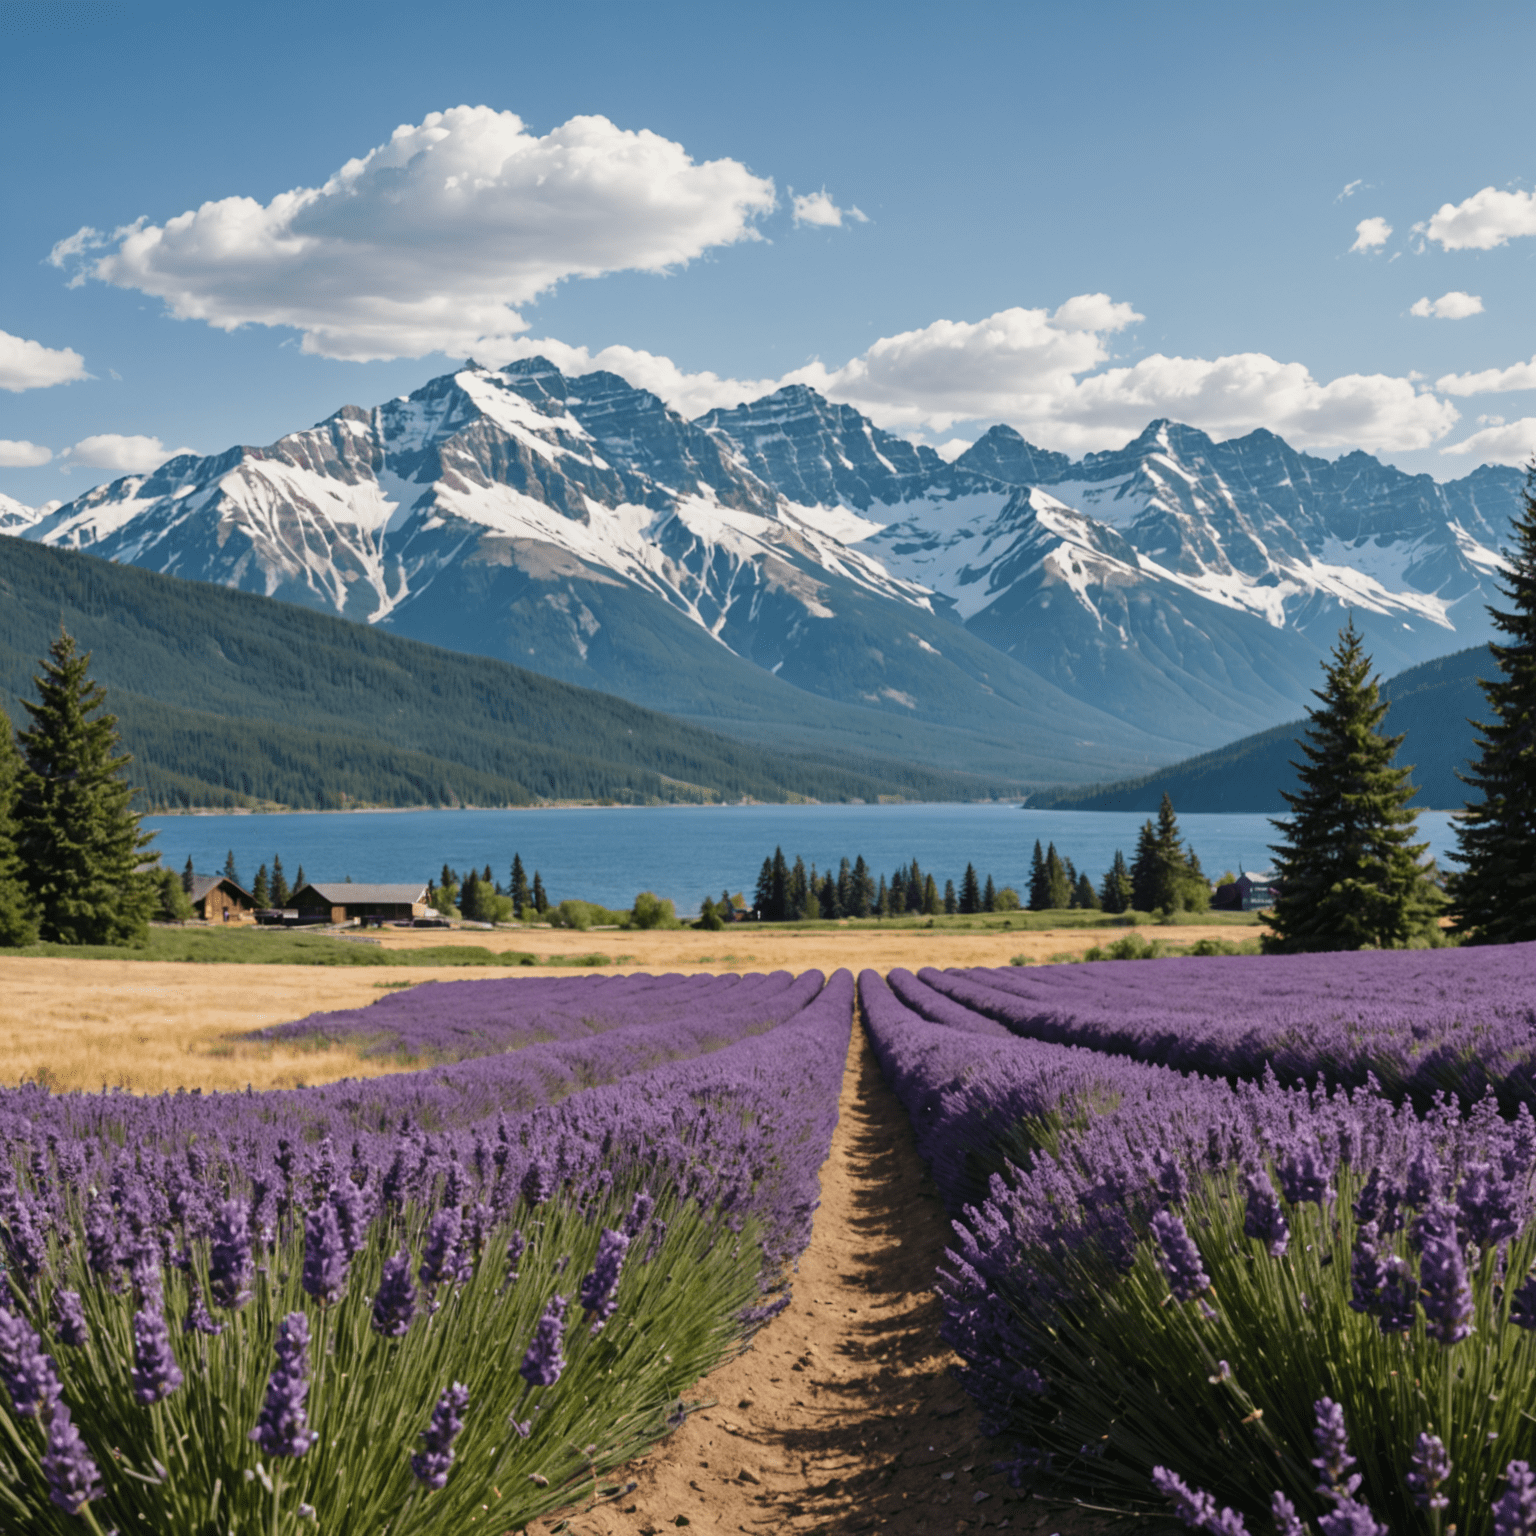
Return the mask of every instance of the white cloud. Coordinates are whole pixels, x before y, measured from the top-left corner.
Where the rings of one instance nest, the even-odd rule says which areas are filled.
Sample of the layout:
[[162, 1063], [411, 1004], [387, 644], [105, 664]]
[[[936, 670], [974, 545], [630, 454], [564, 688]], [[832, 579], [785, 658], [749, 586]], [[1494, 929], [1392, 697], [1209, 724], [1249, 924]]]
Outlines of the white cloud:
[[1014, 308], [971, 322], [941, 320], [924, 328], [881, 339], [857, 358], [834, 368], [817, 361], [774, 379], [740, 380], [684, 371], [668, 358], [614, 346], [595, 354], [551, 340], [517, 339], [511, 351], [518, 356], [542, 354], [570, 374], [606, 368], [656, 393], [687, 417], [754, 399], [790, 383], [801, 383], [862, 410], [885, 429], [943, 440], [958, 423], [1006, 421], [1039, 446], [1075, 452], [1119, 447], [1155, 417], [1169, 416], [1224, 438], [1266, 426], [1300, 447], [1404, 451], [1432, 446], [1461, 419], [1454, 405], [1418, 391], [1410, 379], [1383, 375], [1350, 375], [1322, 384], [1302, 364], [1250, 353], [1205, 360], [1154, 355], [1129, 366], [1110, 367], [1109, 338], [1141, 319], [1133, 307], [1097, 293], [1070, 299], [1055, 310]]
[[1339, 203], [1353, 196], [1364, 184], [1362, 179], [1355, 179], [1345, 185], [1335, 199], [1335, 203]]
[[146, 473], [157, 468], [168, 459], [194, 451], [186, 448], [166, 449], [159, 437], [109, 433], [90, 436], [62, 451], [61, 458], [68, 458], [73, 465], [117, 471], [121, 473]]
[[35, 341], [21, 338], [0, 330], [0, 389], [17, 392], [75, 381], [87, 377], [82, 357], [71, 349], [50, 349]]
[[1366, 252], [1383, 247], [1393, 231], [1387, 220], [1381, 217], [1369, 217], [1358, 222], [1356, 226], [1356, 239], [1349, 248], [1351, 252]]
[[397, 129], [389, 142], [344, 165], [323, 186], [283, 192], [266, 205], [240, 195], [211, 202], [157, 225], [142, 221], [105, 237], [87, 228], [58, 243], [50, 258], [56, 266], [163, 298], [173, 314], [229, 330], [249, 323], [299, 329], [307, 352], [357, 360], [485, 350], [527, 328], [517, 310], [563, 279], [628, 269], [659, 272], [684, 264], [711, 248], [757, 237], [753, 221], [776, 206], [775, 186], [732, 159], [695, 163], [681, 146], [652, 132], [622, 130], [601, 116], [579, 116], [538, 138], [513, 113], [461, 106]]
[[819, 192], [796, 196], [791, 189], [794, 222], [798, 225], [803, 224], [826, 227], [842, 227], [846, 219], [862, 223], [868, 222], [867, 216], [855, 206], [840, 208], [823, 187]]
[[1499, 191], [1489, 185], [1458, 204], [1445, 203], [1426, 223], [1414, 227], [1447, 250], [1471, 249], [1486, 250], [1505, 244], [1509, 239], [1536, 234], [1536, 193]]
[[1424, 318], [1451, 319], [1460, 319], [1485, 312], [1481, 298], [1462, 291], [1451, 291], [1434, 300], [1423, 297], [1412, 305], [1409, 311], [1411, 315]]
[[29, 441], [0, 439], [0, 467], [12, 468], [21, 467], [36, 467], [49, 463], [53, 456], [51, 450], [46, 447]]
[[935, 445], [935, 450], [939, 457], [947, 463], [952, 463], [974, 445], [972, 441], [964, 438], [953, 438]]
[[1536, 453], [1536, 417], [1528, 417], [1515, 421], [1491, 426], [1440, 450], [1443, 455], [1474, 455], [1483, 462], [1527, 463]]
[[1536, 356], [1528, 362], [1518, 363], [1503, 369], [1489, 369], [1467, 374], [1449, 374], [1436, 379], [1434, 387], [1438, 392], [1455, 396], [1468, 396], [1487, 393], [1497, 393], [1536, 388]]

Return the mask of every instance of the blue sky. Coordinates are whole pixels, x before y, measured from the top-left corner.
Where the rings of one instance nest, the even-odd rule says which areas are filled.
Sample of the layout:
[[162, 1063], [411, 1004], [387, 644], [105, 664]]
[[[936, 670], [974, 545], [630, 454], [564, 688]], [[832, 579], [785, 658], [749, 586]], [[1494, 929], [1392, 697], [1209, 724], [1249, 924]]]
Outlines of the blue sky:
[[571, 370], [601, 363], [657, 390], [690, 415], [799, 378], [951, 453], [995, 419], [1073, 453], [1116, 445], [1162, 414], [1226, 437], [1263, 425], [1328, 456], [1357, 446], [1441, 479], [1536, 450], [1536, 161], [1521, 67], [1536, 40], [1536, 13], [1528, 6], [984, 4], [378, 4], [357, 8], [0, 0], [0, 79], [8, 120], [0, 267], [0, 491], [32, 505], [68, 497], [173, 450], [265, 442], [338, 409], [408, 391], [471, 351], [487, 362], [544, 350]]

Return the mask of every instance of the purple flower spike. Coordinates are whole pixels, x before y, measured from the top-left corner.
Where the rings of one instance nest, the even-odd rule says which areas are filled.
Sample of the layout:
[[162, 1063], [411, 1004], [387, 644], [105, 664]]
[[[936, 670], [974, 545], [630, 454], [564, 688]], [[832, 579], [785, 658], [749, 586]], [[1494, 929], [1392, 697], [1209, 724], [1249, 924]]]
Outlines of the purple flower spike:
[[519, 1265], [527, 1245], [525, 1237], [520, 1230], [514, 1230], [508, 1239], [506, 1249], [507, 1274], [506, 1279], [508, 1284], [515, 1283], [519, 1276]]
[[293, 1312], [280, 1323], [276, 1346], [277, 1362], [270, 1375], [265, 1403], [249, 1436], [270, 1456], [303, 1456], [319, 1436], [308, 1428], [305, 1402], [309, 1386], [309, 1325], [303, 1312]]
[[142, 1406], [148, 1406], [170, 1396], [182, 1383], [184, 1377], [175, 1360], [167, 1327], [162, 1312], [152, 1307], [137, 1311], [133, 1320], [135, 1359], [132, 1375], [135, 1399]]
[[408, 1332], [415, 1314], [416, 1295], [411, 1278], [411, 1260], [409, 1252], [404, 1249], [385, 1261], [380, 1284], [373, 1303], [372, 1324], [374, 1330], [386, 1337], [402, 1337]]
[[1516, 1460], [1509, 1463], [1505, 1472], [1506, 1490], [1493, 1505], [1493, 1521], [1495, 1536], [1536, 1536], [1536, 1478], [1527, 1462]]
[[1350, 1498], [1344, 1498], [1330, 1511], [1319, 1518], [1318, 1524], [1323, 1536], [1390, 1536], [1388, 1527], [1378, 1522], [1368, 1507]]
[[1157, 1189], [1163, 1200], [1171, 1206], [1182, 1206], [1187, 1196], [1187, 1178], [1177, 1158], [1160, 1149], [1154, 1156], [1153, 1162]]
[[1277, 1536], [1305, 1536], [1306, 1528], [1290, 1500], [1281, 1492], [1277, 1491], [1272, 1496], [1270, 1508], [1276, 1530]]
[[1278, 1258], [1285, 1254], [1289, 1241], [1289, 1229], [1273, 1187], [1267, 1175], [1262, 1170], [1252, 1170], [1246, 1175], [1247, 1199], [1244, 1226], [1245, 1235], [1264, 1243], [1270, 1256]]
[[83, 1347], [89, 1340], [89, 1332], [80, 1295], [72, 1290], [60, 1289], [53, 1294], [54, 1332], [59, 1342], [74, 1348]]
[[210, 1336], [217, 1336], [223, 1332], [225, 1325], [214, 1320], [206, 1306], [196, 1282], [192, 1281], [190, 1287], [191, 1293], [188, 1309], [183, 1322], [183, 1332], [189, 1334], [195, 1332]]
[[1292, 1145], [1279, 1159], [1277, 1170], [1285, 1199], [1293, 1205], [1308, 1203], [1326, 1205], [1332, 1202], [1336, 1193], [1331, 1182], [1331, 1171], [1316, 1145], [1306, 1142]]
[[1163, 1266], [1175, 1299], [1184, 1303], [1211, 1287], [1209, 1278], [1203, 1269], [1201, 1258], [1180, 1217], [1165, 1209], [1154, 1214], [1150, 1222], [1150, 1228], [1160, 1247]]
[[76, 1516], [87, 1502], [101, 1496], [103, 1491], [98, 1468], [73, 1422], [68, 1409], [61, 1400], [54, 1404], [42, 1466], [51, 1502], [71, 1516]]
[[1445, 1446], [1439, 1437], [1420, 1432], [1410, 1459], [1411, 1469], [1406, 1476], [1407, 1485], [1413, 1492], [1414, 1502], [1418, 1507], [1435, 1511], [1444, 1511], [1450, 1502], [1440, 1490], [1450, 1476], [1451, 1462]]
[[655, 1204], [654, 1199], [645, 1189], [636, 1192], [631, 1209], [626, 1218], [622, 1229], [625, 1236], [632, 1240], [639, 1235], [649, 1220]]
[[1405, 1204], [1417, 1207], [1427, 1206], [1440, 1195], [1444, 1185], [1444, 1170], [1432, 1150], [1426, 1147], [1418, 1151], [1409, 1164], [1404, 1196]]
[[251, 1273], [251, 1213], [246, 1201], [229, 1200], [222, 1203], [214, 1220], [210, 1241], [209, 1268], [210, 1291], [215, 1304], [227, 1310], [238, 1309], [251, 1299], [252, 1292], [247, 1288]]
[[41, 1338], [24, 1318], [0, 1306], [0, 1374], [17, 1414], [23, 1416], [34, 1416], [58, 1400], [62, 1390], [53, 1359], [43, 1350]]
[[1518, 1197], [1514, 1185], [1495, 1176], [1487, 1164], [1478, 1163], [1469, 1167], [1458, 1191], [1457, 1202], [1460, 1224], [1470, 1241], [1482, 1247], [1494, 1246], [1518, 1236], [1520, 1223], [1517, 1216]]
[[553, 1296], [536, 1326], [535, 1332], [520, 1368], [520, 1373], [529, 1386], [547, 1387], [557, 1383], [565, 1365], [562, 1349], [564, 1321], [567, 1298], [557, 1293]]
[[420, 1435], [424, 1449], [411, 1457], [413, 1474], [428, 1488], [440, 1489], [445, 1486], [455, 1455], [453, 1443], [463, 1426], [463, 1416], [468, 1406], [469, 1392], [462, 1384], [454, 1383], [439, 1396], [428, 1426]]
[[579, 1290], [579, 1300], [588, 1318], [595, 1317], [591, 1331], [595, 1335], [617, 1308], [617, 1298], [613, 1295], [630, 1241], [622, 1232], [605, 1229], [601, 1235], [593, 1269], [582, 1281]]
[[323, 1306], [332, 1305], [342, 1300], [347, 1290], [349, 1258], [343, 1239], [334, 1204], [327, 1199], [305, 1217], [305, 1246], [302, 1281], [304, 1291]]
[[457, 1280], [460, 1272], [458, 1252], [462, 1230], [462, 1215], [456, 1208], [445, 1208], [438, 1211], [429, 1222], [418, 1277], [423, 1287], [430, 1291], [445, 1283]]
[[529, 1164], [521, 1183], [521, 1193], [530, 1206], [537, 1207], [546, 1202], [554, 1192], [554, 1176], [546, 1170], [536, 1158]]
[[1165, 1467], [1154, 1467], [1151, 1477], [1154, 1488], [1173, 1504], [1178, 1517], [1189, 1529], [1209, 1531], [1214, 1536], [1249, 1536], [1241, 1515], [1229, 1508], [1218, 1509], [1214, 1497], [1204, 1490], [1192, 1488]]
[[1340, 1502], [1350, 1499], [1360, 1486], [1361, 1476], [1349, 1470], [1355, 1466], [1355, 1459], [1349, 1452], [1346, 1423], [1341, 1405], [1326, 1397], [1314, 1403], [1315, 1419], [1314, 1442], [1319, 1454], [1311, 1463], [1320, 1473], [1316, 1492]]
[[1454, 1224], [1450, 1224], [1448, 1234], [1426, 1234], [1420, 1258], [1420, 1301], [1426, 1315], [1426, 1330], [1430, 1337], [1449, 1347], [1472, 1334], [1473, 1298], [1460, 1243]]

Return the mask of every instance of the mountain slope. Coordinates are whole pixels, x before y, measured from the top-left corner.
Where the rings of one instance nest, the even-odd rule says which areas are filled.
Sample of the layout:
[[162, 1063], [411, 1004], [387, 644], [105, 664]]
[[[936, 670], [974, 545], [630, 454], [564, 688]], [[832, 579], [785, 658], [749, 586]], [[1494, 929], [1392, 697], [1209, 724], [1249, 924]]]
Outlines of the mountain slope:
[[[1296, 792], [1299, 783], [1292, 763], [1301, 756], [1297, 741], [1307, 724], [1299, 719], [1237, 741], [1221, 749], [1131, 781], [1082, 789], [1061, 790], [1030, 796], [1033, 806], [1102, 811], [1155, 811], [1164, 792], [1185, 812], [1286, 812], [1281, 791]], [[1476, 752], [1475, 734], [1469, 721], [1485, 717], [1488, 708], [1477, 680], [1492, 674], [1495, 666], [1486, 647], [1475, 647], [1413, 668], [1383, 683], [1381, 692], [1392, 702], [1383, 729], [1406, 737], [1396, 761], [1413, 765], [1411, 780], [1418, 788], [1417, 809], [1457, 810], [1467, 801], [1468, 789], [1457, 776]]]
[[1009, 790], [1012, 785], [873, 759], [862, 765], [806, 759], [754, 748], [612, 698], [483, 658], [463, 656], [280, 602], [11, 540], [0, 540], [0, 680], [7, 712], [19, 721], [38, 658], [63, 625], [93, 654], [92, 673], [107, 688], [140, 782], [157, 805], [222, 805], [275, 801], [306, 808], [355, 804], [527, 804], [539, 799], [669, 800], [910, 797], [962, 798]]

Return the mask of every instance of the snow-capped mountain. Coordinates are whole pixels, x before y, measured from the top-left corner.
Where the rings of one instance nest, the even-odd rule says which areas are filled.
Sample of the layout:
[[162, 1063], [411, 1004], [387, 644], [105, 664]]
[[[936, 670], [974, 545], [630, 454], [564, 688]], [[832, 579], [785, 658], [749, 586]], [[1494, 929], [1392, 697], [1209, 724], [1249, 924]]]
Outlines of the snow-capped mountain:
[[17, 534], [34, 525], [41, 515], [38, 511], [0, 493], [0, 533]]
[[690, 422], [610, 373], [569, 378], [538, 358], [495, 371], [469, 365], [370, 411], [352, 407], [268, 447], [173, 459], [150, 475], [121, 478], [45, 515], [0, 503], [0, 527], [28, 538], [335, 611], [443, 645], [486, 654], [755, 735], [953, 760], [1012, 762], [1020, 776], [1100, 777], [1211, 745], [1295, 715], [1347, 608], [1366, 630], [1384, 672], [1485, 639], [1484, 606], [1522, 477], [1488, 466], [1449, 486], [1406, 475], [1360, 453], [1331, 462], [1299, 454], [1265, 431], [1219, 445], [1194, 429], [1157, 421], [1123, 450], [1070, 461], [997, 426], [951, 464], [800, 386]]

